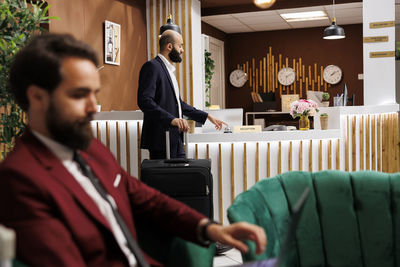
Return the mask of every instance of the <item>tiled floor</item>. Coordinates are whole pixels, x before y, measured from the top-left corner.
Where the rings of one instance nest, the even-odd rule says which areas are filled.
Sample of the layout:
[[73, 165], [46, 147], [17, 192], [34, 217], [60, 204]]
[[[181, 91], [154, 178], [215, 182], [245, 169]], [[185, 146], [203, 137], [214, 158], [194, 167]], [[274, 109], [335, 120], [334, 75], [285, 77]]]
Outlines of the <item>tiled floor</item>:
[[215, 256], [214, 258], [214, 262], [213, 266], [215, 267], [234, 266], [242, 263], [242, 258], [240, 253], [239, 250], [235, 249], [232, 249], [228, 251], [221, 256]]

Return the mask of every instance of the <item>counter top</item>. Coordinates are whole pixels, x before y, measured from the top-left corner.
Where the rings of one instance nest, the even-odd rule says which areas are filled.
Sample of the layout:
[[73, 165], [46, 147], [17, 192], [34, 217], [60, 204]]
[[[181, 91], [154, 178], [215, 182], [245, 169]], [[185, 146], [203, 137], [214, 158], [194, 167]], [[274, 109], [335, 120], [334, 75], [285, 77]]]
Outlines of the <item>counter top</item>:
[[325, 139], [340, 138], [340, 129], [333, 129], [331, 130], [315, 130], [301, 131], [297, 130], [293, 131], [267, 131], [256, 133], [225, 133], [221, 132], [215, 133], [202, 133], [188, 134], [188, 139], [189, 143], [214, 142], [232, 142], [255, 141], [288, 141], [293, 140], [316, 139]]

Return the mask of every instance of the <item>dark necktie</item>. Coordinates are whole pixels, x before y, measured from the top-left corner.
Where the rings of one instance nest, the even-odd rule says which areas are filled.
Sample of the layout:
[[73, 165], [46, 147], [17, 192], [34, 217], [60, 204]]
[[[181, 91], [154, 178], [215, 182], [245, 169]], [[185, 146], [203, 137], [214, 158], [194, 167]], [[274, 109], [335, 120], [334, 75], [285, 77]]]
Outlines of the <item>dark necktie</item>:
[[119, 213], [114, 201], [111, 200], [111, 197], [106, 191], [98, 179], [91, 170], [89, 166], [78, 152], [74, 150], [73, 160], [78, 163], [84, 175], [89, 178], [89, 179], [103, 199], [107, 201], [111, 207], [114, 215], [128, 243], [129, 248], [135, 256], [139, 267], [149, 267], [149, 265], [145, 259], [137, 243], [134, 239], [122, 217]]

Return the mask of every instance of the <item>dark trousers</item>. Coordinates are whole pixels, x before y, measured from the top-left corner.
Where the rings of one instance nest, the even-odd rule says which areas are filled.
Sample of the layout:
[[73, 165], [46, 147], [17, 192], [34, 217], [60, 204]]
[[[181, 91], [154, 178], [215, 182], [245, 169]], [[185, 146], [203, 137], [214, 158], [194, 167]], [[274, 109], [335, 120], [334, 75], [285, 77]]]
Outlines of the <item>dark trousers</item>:
[[[181, 138], [179, 138], [177, 146], [175, 146], [171, 147], [170, 152], [170, 158], [184, 158], [186, 157], [183, 145]], [[166, 151], [164, 150], [150, 150], [149, 148], [150, 155], [150, 159], [166, 159]]]

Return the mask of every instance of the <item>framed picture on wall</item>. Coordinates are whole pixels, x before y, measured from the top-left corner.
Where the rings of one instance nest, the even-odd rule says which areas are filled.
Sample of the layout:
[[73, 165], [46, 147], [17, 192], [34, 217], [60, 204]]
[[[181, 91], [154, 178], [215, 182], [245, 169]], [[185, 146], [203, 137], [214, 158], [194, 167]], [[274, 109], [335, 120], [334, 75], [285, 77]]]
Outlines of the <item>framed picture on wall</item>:
[[104, 26], [105, 27], [104, 34], [104, 55], [105, 63], [107, 64], [120, 65], [120, 56], [121, 50], [120, 52], [121, 46], [120, 39], [121, 27], [120, 25], [109, 21], [105, 21]]
[[400, 60], [400, 41], [396, 41], [396, 45], [395, 56], [396, 60]]

